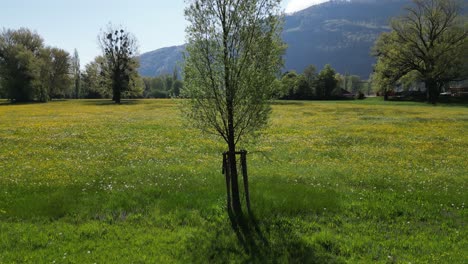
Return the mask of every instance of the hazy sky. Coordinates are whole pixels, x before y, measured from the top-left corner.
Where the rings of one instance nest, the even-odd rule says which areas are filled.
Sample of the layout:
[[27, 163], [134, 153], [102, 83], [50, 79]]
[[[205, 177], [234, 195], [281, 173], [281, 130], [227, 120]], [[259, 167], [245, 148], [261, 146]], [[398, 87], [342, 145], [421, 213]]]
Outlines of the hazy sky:
[[[71, 53], [76, 48], [80, 56], [82, 67], [100, 53], [98, 46], [97, 39], [100, 29], [105, 27], [110, 22], [115, 25], [122, 25], [135, 35], [138, 41], [140, 54], [142, 53], [164, 47], [183, 44], [185, 39], [185, 28], [186, 24], [183, 13], [185, 5], [183, 0], [62, 0], [0, 0], [0, 28], [8, 28], [17, 29], [21, 27], [26, 27], [36, 31], [44, 38], [46, 45], [62, 48]], [[320, 3], [327, 0], [283, 0], [282, 6], [288, 12], [298, 11], [314, 4]]]
[[291, 13], [296, 11], [304, 9], [312, 5], [323, 3], [329, 1], [327, 0], [290, 0], [288, 1], [283, 1], [283, 3], [285, 6], [285, 10], [287, 13]]

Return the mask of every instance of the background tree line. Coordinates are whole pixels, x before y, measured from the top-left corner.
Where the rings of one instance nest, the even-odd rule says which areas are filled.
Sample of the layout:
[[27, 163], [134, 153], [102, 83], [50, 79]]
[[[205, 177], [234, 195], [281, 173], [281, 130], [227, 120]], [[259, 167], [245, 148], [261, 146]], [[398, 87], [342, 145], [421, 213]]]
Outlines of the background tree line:
[[276, 96], [281, 99], [304, 100], [310, 100], [317, 99], [321, 100], [326, 99], [359, 98], [363, 98], [364, 93], [369, 93], [369, 86], [367, 82], [362, 80], [359, 76], [346, 74], [344, 75], [337, 73], [330, 65], [326, 65], [319, 73], [314, 65], [309, 65], [302, 74], [299, 74], [294, 71], [289, 71], [283, 74], [279, 82]]
[[70, 67], [71, 59], [69, 53], [64, 50], [54, 47], [46, 46], [40, 35], [25, 28], [21, 28], [17, 30], [5, 29], [0, 33], [0, 94], [6, 98], [16, 102], [37, 101], [45, 102], [55, 98], [66, 98], [72, 96], [71, 84]]
[[8, 99], [12, 102], [26, 102], [35, 101], [46, 102], [53, 99], [70, 98], [111, 98], [118, 104], [121, 98], [142, 98], [145, 90], [145, 83], [137, 71], [139, 64], [137, 54], [136, 38], [121, 28], [110, 25], [99, 34], [100, 45], [102, 49], [102, 55], [98, 56], [81, 71], [78, 53], [75, 49], [73, 56], [63, 49], [46, 46], [41, 36], [35, 32], [25, 28], [21, 28], [17, 30], [5, 29], [0, 33], [0, 97]]
[[180, 93], [183, 88], [183, 81], [179, 79], [179, 75], [177, 69], [174, 69], [173, 75], [164, 75], [156, 77], [143, 77], [144, 89], [143, 94], [144, 98], [170, 98], [179, 97]]

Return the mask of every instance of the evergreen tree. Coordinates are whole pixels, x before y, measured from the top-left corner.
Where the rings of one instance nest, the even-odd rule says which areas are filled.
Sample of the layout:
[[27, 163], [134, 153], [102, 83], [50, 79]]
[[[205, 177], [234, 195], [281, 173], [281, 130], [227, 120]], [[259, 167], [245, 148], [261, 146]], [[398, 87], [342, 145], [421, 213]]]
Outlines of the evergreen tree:
[[75, 48], [74, 53], [72, 58], [71, 67], [72, 73], [74, 81], [74, 97], [77, 99], [79, 99], [81, 95], [80, 89], [81, 83], [81, 78], [80, 61], [78, 53], [78, 52]]

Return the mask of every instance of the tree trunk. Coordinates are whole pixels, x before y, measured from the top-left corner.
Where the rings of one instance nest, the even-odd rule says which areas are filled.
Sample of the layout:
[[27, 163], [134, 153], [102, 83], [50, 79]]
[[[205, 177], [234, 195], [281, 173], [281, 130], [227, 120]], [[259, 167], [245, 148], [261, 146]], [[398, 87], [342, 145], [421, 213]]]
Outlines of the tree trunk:
[[[233, 133], [229, 134], [228, 143], [229, 148], [228, 155], [228, 162], [229, 168], [228, 168], [231, 181], [232, 206], [235, 213], [238, 215], [242, 212], [241, 207], [238, 179], [237, 163], [235, 151], [236, 152], [235, 146], [234, 135]], [[229, 125], [229, 130], [231, 130], [231, 125]], [[234, 131], [233, 127], [232, 129], [232, 133]]]
[[223, 153], [223, 174], [225, 174], [226, 179], [227, 201], [227, 205], [228, 211], [231, 207], [231, 185], [230, 168], [228, 159], [228, 155], [225, 151], [225, 153]]
[[439, 89], [436, 81], [432, 79], [429, 79], [425, 81], [426, 91], [428, 99], [428, 102], [434, 104], [432, 105], [436, 105], [438, 99], [439, 93]]
[[240, 199], [237, 168], [236, 155], [235, 129], [234, 128], [234, 106], [235, 90], [230, 81], [230, 75], [231, 71], [230, 67], [228, 37], [229, 39], [229, 28], [227, 24], [227, 6], [223, 5], [221, 22], [223, 30], [223, 46], [224, 78], [224, 82], [226, 91], [226, 101], [228, 128], [227, 134], [228, 152], [229, 174], [231, 179], [232, 206], [235, 214], [240, 215], [242, 214]]
[[80, 95], [80, 86], [79, 79], [77, 78], [75, 78], [75, 98], [78, 99], [79, 99]]
[[115, 103], [120, 104], [121, 102], [121, 96], [120, 91], [116, 91], [116, 93], [114, 97], [114, 99]]
[[121, 100], [121, 94], [120, 87], [116, 79], [115, 83], [113, 87], [113, 99], [115, 103], [120, 104]]

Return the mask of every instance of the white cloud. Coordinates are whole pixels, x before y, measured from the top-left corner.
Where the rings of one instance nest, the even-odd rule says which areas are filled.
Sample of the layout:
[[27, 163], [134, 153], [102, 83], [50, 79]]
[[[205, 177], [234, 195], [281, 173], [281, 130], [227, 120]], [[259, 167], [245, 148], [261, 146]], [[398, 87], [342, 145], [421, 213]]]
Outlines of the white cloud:
[[314, 5], [330, 1], [328, 0], [290, 0], [286, 8], [285, 12], [287, 13], [291, 13], [299, 11], [311, 6]]

